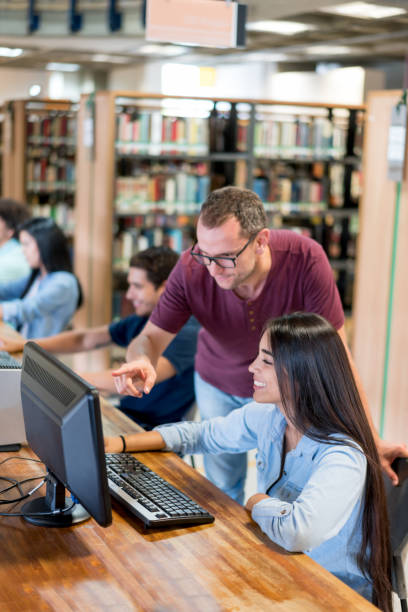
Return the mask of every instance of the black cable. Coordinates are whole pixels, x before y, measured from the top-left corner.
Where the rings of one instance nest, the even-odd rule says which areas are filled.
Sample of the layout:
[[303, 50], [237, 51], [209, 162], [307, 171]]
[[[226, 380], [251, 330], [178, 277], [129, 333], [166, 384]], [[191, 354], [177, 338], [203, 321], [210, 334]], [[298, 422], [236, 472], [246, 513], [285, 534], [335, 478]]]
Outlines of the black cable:
[[16, 455], [14, 456], [8, 457], [4, 459], [0, 462], [0, 466], [7, 462], [11, 460], [20, 460], [29, 461], [37, 463], [43, 463], [41, 460], [32, 458], [30, 457], [23, 457]]
[[58, 509], [54, 511], [43, 512], [33, 513], [4, 513], [0, 512], [0, 516], [19, 517], [29, 517], [44, 516], [48, 516], [60, 514], [70, 511], [76, 504], [76, 502], [72, 502], [72, 503], [69, 507], [61, 509]]
[[[22, 481], [18, 482], [5, 490], [9, 490], [16, 486], [18, 486], [21, 495], [19, 498], [3, 500], [0, 499], [0, 505], [3, 505], [13, 503], [17, 503], [31, 496], [33, 492], [34, 492], [44, 484], [46, 480], [46, 474], [40, 476], [28, 478]], [[22, 491], [20, 485], [29, 482], [40, 479], [43, 479], [41, 483], [36, 487], [25, 495]]]
[[[17, 503], [30, 496], [46, 482], [46, 474], [28, 478], [21, 481], [18, 481], [12, 478], [4, 477], [0, 476], [0, 479], [15, 483], [0, 493], [10, 490], [16, 486], [19, 490], [22, 494], [21, 484], [43, 478], [43, 481], [36, 487], [28, 493], [17, 499], [11, 500], [0, 500], [0, 504]], [[71, 505], [65, 508], [52, 511], [33, 513], [16, 513], [0, 512], [0, 516], [19, 517], [51, 516], [68, 512], [75, 506], [77, 502], [73, 501]], [[16, 459], [20, 460], [31, 461], [37, 463], [44, 463], [40, 460], [28, 457], [13, 456], [7, 458], [0, 462], [0, 466], [10, 460]]]

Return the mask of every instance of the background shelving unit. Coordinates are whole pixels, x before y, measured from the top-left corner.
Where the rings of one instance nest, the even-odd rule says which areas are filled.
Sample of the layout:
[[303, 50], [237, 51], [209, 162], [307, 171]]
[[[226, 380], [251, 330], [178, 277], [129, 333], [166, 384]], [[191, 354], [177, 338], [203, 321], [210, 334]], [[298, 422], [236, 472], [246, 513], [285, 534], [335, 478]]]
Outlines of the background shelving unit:
[[356, 235], [358, 231], [358, 203], [360, 188], [360, 165], [364, 107], [353, 107], [254, 100], [201, 99], [117, 91], [97, 93], [81, 99], [79, 114], [77, 165], [76, 269], [86, 290], [86, 305], [77, 318], [77, 325], [98, 325], [129, 312], [123, 293], [126, 282], [126, 271], [131, 254], [150, 245], [167, 244], [180, 251], [192, 244], [196, 219], [202, 202], [210, 190], [231, 184], [255, 189], [264, 201], [271, 227], [289, 227], [314, 238], [322, 244], [331, 259], [345, 309], [351, 308]]
[[74, 230], [75, 168], [76, 144], [76, 105], [64, 100], [16, 100], [4, 104], [4, 144], [2, 164], [3, 174], [2, 193], [4, 197], [11, 197], [29, 204], [32, 208], [33, 215], [52, 216], [68, 235], [72, 235]]

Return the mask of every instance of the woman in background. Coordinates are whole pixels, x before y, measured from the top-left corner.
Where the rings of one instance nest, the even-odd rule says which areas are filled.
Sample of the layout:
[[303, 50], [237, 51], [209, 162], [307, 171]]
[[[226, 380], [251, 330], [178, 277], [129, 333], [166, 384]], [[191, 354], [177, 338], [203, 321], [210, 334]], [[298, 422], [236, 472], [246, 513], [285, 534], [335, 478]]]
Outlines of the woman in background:
[[29, 276], [19, 280], [0, 284], [0, 318], [12, 325], [27, 338], [36, 338], [56, 334], [66, 327], [75, 311], [82, 303], [82, 294], [79, 282], [72, 272], [72, 266], [66, 237], [52, 219], [37, 217], [23, 223], [19, 229], [19, 238], [24, 254], [31, 269]]
[[18, 232], [18, 227], [30, 217], [30, 211], [26, 205], [9, 198], [0, 198], [0, 284], [3, 283], [26, 278], [30, 271], [28, 264], [16, 236]]
[[106, 452], [128, 451], [163, 449], [187, 454], [202, 453], [243, 452], [257, 447], [257, 475], [259, 492], [248, 499], [246, 507], [263, 531], [276, 543], [292, 552], [304, 552], [369, 600], [373, 600], [384, 612], [391, 612], [390, 558], [387, 515], [382, 473], [375, 443], [358, 392], [343, 343], [335, 329], [324, 319], [317, 314], [296, 313], [269, 321], [261, 339], [258, 356], [249, 368], [254, 378], [254, 401], [224, 417], [219, 417], [200, 423], [183, 423], [159, 427], [151, 432], [127, 435], [123, 440], [119, 437], [105, 438]]

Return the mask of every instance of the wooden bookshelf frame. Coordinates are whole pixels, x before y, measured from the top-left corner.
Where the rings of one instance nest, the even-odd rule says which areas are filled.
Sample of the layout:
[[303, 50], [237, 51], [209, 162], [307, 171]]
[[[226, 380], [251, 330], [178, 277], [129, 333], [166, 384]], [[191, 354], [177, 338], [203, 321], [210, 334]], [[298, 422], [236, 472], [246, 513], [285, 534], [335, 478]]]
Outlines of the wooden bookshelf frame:
[[2, 173], [3, 178], [2, 191], [2, 197], [12, 198], [22, 202], [26, 202], [26, 158], [28, 147], [26, 131], [26, 113], [28, 104], [38, 104], [39, 108], [34, 110], [39, 113], [41, 112], [46, 113], [52, 111], [71, 111], [73, 103], [67, 100], [37, 99], [33, 98], [5, 102], [3, 108], [4, 119], [3, 132], [3, 140]]

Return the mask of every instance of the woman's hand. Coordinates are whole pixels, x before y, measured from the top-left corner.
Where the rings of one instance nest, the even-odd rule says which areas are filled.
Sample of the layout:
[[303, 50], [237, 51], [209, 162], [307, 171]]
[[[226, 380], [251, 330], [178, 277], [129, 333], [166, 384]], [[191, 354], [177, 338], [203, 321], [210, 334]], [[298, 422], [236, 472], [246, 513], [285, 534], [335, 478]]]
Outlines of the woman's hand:
[[22, 352], [24, 347], [25, 341], [21, 340], [15, 340], [8, 338], [10, 337], [0, 335], [0, 350], [5, 351], [9, 353], [17, 353]]
[[137, 397], [142, 397], [143, 393], [149, 393], [156, 380], [156, 372], [150, 361], [147, 357], [142, 357], [131, 362], [123, 364], [120, 368], [112, 372], [118, 393], [126, 395], [131, 395]]
[[245, 508], [250, 512], [252, 512], [252, 510], [255, 505], [255, 504], [264, 499], [268, 499], [269, 497], [268, 495], [259, 493], [257, 493], [253, 495], [246, 501]]

